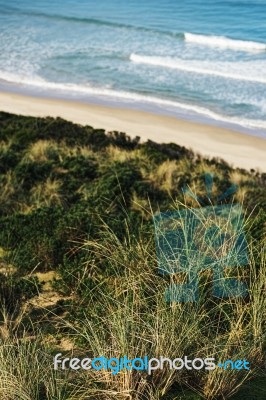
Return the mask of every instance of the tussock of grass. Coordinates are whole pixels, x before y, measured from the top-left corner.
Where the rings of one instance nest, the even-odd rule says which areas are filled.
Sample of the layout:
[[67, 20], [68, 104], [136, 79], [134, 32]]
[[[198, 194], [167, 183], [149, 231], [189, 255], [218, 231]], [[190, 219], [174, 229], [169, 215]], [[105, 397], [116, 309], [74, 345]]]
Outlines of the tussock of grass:
[[177, 177], [178, 168], [177, 165], [176, 161], [172, 160], [168, 160], [160, 164], [156, 170], [151, 173], [149, 177], [156, 186], [161, 188], [169, 193], [170, 192], [177, 187], [178, 182]]
[[13, 172], [9, 170], [2, 178], [0, 182], [0, 202], [3, 203], [8, 203], [14, 195], [15, 191], [14, 182], [14, 174]]
[[26, 154], [25, 160], [28, 160], [33, 161], [39, 163], [43, 163], [48, 161], [53, 154], [58, 152], [58, 145], [56, 142], [47, 140], [39, 140], [35, 142], [29, 147], [29, 148]]
[[0, 351], [0, 360], [1, 364], [0, 377], [0, 397], [4, 400], [13, 400], [17, 399], [22, 400], [73, 400], [84, 399], [82, 390], [78, 389], [76, 385], [74, 376], [57, 372], [53, 368], [52, 359], [52, 355], [47, 347], [42, 344], [40, 334], [38, 338], [34, 337], [30, 338], [24, 336], [19, 338], [15, 337], [1, 342]]
[[62, 196], [60, 192], [61, 190], [62, 184], [60, 180], [56, 179], [52, 179], [49, 177], [44, 183], [40, 183], [31, 189], [31, 203], [37, 205], [34, 207], [38, 208], [43, 206], [47, 206], [49, 207], [51, 206], [62, 205]]

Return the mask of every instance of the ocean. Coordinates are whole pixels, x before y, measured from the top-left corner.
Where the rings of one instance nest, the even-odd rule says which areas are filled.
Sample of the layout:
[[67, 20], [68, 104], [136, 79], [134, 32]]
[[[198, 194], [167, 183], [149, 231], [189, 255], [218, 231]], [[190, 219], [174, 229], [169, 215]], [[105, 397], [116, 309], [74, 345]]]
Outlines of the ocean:
[[139, 109], [217, 125], [226, 126], [266, 137], [266, 0], [102, 0], [98, 1], [86, 0], [10, 0], [0, 0], [0, 90], [75, 100], [99, 104]]

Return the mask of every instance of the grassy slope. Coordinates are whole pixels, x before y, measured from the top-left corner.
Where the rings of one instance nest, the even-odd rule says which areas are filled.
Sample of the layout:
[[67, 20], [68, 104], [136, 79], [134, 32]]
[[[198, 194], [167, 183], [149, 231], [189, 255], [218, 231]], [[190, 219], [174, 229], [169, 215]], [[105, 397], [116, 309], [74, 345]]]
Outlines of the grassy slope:
[[[176, 144], [157, 144], [150, 141], [141, 145], [138, 138], [133, 140], [122, 133], [115, 132], [107, 134], [101, 130], [76, 125], [61, 119], [40, 119], [0, 113], [0, 224], [1, 302], [3, 306], [1, 331], [4, 341], [21, 334], [25, 328], [28, 336], [34, 335], [37, 327], [52, 349], [62, 348], [69, 331], [60, 324], [62, 315], [70, 325], [81, 319], [91, 303], [91, 294], [103, 283], [105, 293], [118, 292], [123, 285], [117, 281], [123, 264], [121, 259], [114, 261], [111, 254], [119, 253], [119, 245], [113, 243], [114, 239], [122, 243], [129, 231], [132, 238], [132, 257], [128, 245], [123, 250], [128, 265], [138, 251], [133, 242], [141, 243], [141, 248], [154, 253], [152, 214], [159, 210], [175, 209], [177, 203], [184, 201], [182, 189], [187, 184], [204, 197], [205, 189], [202, 175], [207, 172], [214, 174], [214, 195], [222, 193], [233, 183], [240, 185], [235, 200], [242, 202], [247, 214], [253, 213], [248, 221], [249, 239], [257, 249], [266, 236], [266, 174], [260, 174], [255, 171], [235, 170], [224, 162], [216, 159], [207, 160]], [[93, 294], [94, 308], [89, 317], [97, 319], [97, 312], [101, 316], [101, 300]], [[206, 382], [199, 377], [195, 389], [206, 397]], [[84, 343], [77, 336], [74, 346], [80, 349], [91, 344], [85, 336]], [[209, 398], [219, 398], [219, 389], [214, 388]], [[53, 281], [44, 283], [47, 272], [52, 272]], [[183, 394], [176, 398], [196, 398], [194, 394]], [[178, 390], [170, 385], [166, 392], [174, 391], [177, 397]], [[100, 385], [110, 386], [110, 382], [103, 381]], [[43, 399], [48, 398], [38, 394], [34, 398]], [[186, 199], [188, 205], [195, 206], [194, 202]], [[109, 245], [109, 255], [104, 254]], [[133, 279], [137, 279], [134, 274], [127, 279]], [[106, 245], [106, 249], [100, 249], [100, 245]], [[147, 268], [147, 280], [151, 279]], [[260, 393], [255, 399], [263, 399]], [[144, 277], [146, 269], [142, 265]], [[242, 397], [250, 400], [254, 397]]]

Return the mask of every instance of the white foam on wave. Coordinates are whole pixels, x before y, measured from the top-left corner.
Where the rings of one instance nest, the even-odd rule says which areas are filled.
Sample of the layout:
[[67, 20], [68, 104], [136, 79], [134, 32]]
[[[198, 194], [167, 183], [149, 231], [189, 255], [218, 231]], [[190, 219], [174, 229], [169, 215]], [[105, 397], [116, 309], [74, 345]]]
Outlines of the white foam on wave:
[[257, 42], [231, 39], [223, 36], [213, 36], [201, 35], [189, 33], [184, 33], [184, 37], [186, 42], [191, 43], [207, 46], [215, 47], [234, 50], [241, 51], [252, 51], [250, 52], [259, 51], [266, 51], [266, 44]]
[[130, 59], [132, 62], [163, 67], [193, 73], [200, 74], [223, 77], [224, 78], [266, 84], [266, 74], [265, 63], [261, 61], [233, 62], [217, 62], [205, 61], [185, 60], [174, 58], [150, 56], [143, 56], [135, 54], [131, 54]]
[[150, 104], [165, 108], [169, 110], [180, 110], [212, 119], [212, 120], [234, 124], [253, 129], [255, 128], [262, 129], [266, 129], [266, 121], [260, 120], [256, 120], [234, 117], [229, 117], [219, 114], [201, 106], [186, 104], [171, 100], [163, 99], [131, 92], [121, 91], [111, 89], [102, 87], [94, 87], [88, 84], [74, 84], [49, 82], [37, 76], [30, 77], [18, 75], [0, 70], [0, 80], [25, 86], [29, 86], [33, 88], [40, 88], [46, 90], [51, 90], [55, 92], [69, 93], [74, 94], [91, 95], [100, 98], [108, 98], [111, 100], [125, 101], [129, 103]]
[[16, 74], [12, 72], [9, 72], [0, 70], [0, 80], [21, 85], [33, 86], [37, 87], [41, 86], [45, 84], [45, 82], [42, 78], [33, 76], [29, 76], [21, 74]]

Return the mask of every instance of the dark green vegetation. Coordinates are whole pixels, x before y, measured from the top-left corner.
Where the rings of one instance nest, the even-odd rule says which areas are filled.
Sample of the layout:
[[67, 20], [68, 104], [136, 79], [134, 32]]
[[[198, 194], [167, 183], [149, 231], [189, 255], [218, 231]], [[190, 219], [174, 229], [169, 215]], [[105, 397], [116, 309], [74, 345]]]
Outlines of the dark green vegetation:
[[[207, 172], [214, 174], [214, 197], [220, 195], [234, 182], [240, 187], [233, 201], [241, 202], [246, 213], [247, 237], [252, 248], [253, 274], [246, 279], [252, 282], [261, 282], [261, 271], [265, 271], [265, 252], [262, 248], [266, 237], [266, 173], [233, 169], [223, 161], [215, 159], [207, 160], [176, 144], [157, 144], [151, 141], [141, 144], [139, 138], [131, 139], [125, 134], [116, 132], [109, 133], [86, 126], [82, 127], [60, 119], [23, 117], [0, 113], [0, 266], [1, 281], [0, 290], [1, 308], [0, 312], [2, 341], [10, 343], [15, 337], [19, 339], [15, 353], [21, 351], [24, 357], [27, 349], [18, 347], [31, 336], [40, 340], [40, 349], [45, 343], [45, 352], [67, 351], [66, 340], [74, 347], [74, 354], [93, 350], [92, 334], [98, 336], [100, 347], [94, 346], [95, 355], [100, 352], [116, 356], [127, 349], [129, 353], [137, 355], [146, 351], [155, 357], [152, 335], [153, 313], [164, 307], [164, 317], [169, 310], [157, 293], [167, 280], [157, 276], [152, 213], [172, 209], [185, 202], [182, 188], [187, 184], [201, 195], [206, 196], [203, 175]], [[87, 399], [130, 399], [126, 393], [132, 391], [132, 399], [219, 399], [231, 397], [245, 379], [241, 375], [235, 379], [225, 373], [222, 380], [207, 378], [200, 374], [183, 377], [154, 377], [141, 392], [138, 388], [139, 377], [126, 381], [104, 377], [90, 378], [65, 376], [64, 390], [56, 384], [48, 393], [44, 388], [48, 381], [58, 381], [52, 372], [45, 382], [36, 379], [35, 388], [29, 388], [27, 394], [13, 394], [0, 382], [0, 391], [3, 399], [57, 400], [74, 398]], [[199, 320], [186, 350], [183, 343], [174, 343], [176, 357], [180, 348], [186, 354], [199, 354], [206, 342], [200, 338], [203, 327], [210, 326], [203, 334], [213, 342], [214, 326], [222, 337], [217, 346], [224, 346], [226, 356], [241, 354], [242, 348], [232, 352], [231, 347], [236, 346], [238, 330], [245, 333], [237, 339], [251, 351], [250, 357], [254, 362], [260, 381], [263, 370], [263, 334], [265, 322], [260, 283], [246, 304], [219, 303], [214, 306], [209, 302], [204, 311], [187, 307], [184, 313], [175, 309], [176, 326], [168, 320], [159, 329], [176, 329], [179, 337], [181, 326], [191, 327], [195, 318]], [[143, 326], [141, 314], [150, 324], [136, 333], [150, 343], [145, 350], [132, 339], [122, 346], [120, 342], [109, 349], [104, 345], [119, 335], [125, 329], [127, 338], [137, 326], [136, 316]], [[248, 388], [240, 398], [249, 400], [265, 398], [261, 391], [251, 396], [252, 380], [243, 384]], [[159, 342], [161, 355], [173, 354], [166, 341]], [[32, 378], [29, 370], [24, 382], [18, 379], [17, 387], [25, 389], [25, 384]], [[185, 206], [195, 206], [194, 202], [187, 198]], [[45, 358], [43, 369], [53, 362], [50, 355], [49, 363]], [[120, 321], [122, 329], [115, 328], [115, 321]], [[250, 330], [251, 325], [257, 327], [254, 336]], [[129, 320], [132, 315], [132, 325], [125, 328]], [[106, 336], [100, 338], [105, 325]], [[95, 326], [95, 331], [91, 331], [91, 320]], [[215, 354], [216, 346], [207, 354]], [[32, 352], [39, 352], [33, 345]], [[132, 293], [127, 290], [136, 286]], [[115, 320], [116, 313], [122, 317]], [[0, 380], [8, 379], [2, 374]], [[225, 330], [229, 330], [225, 340]], [[7, 357], [4, 351], [1, 357]]]

